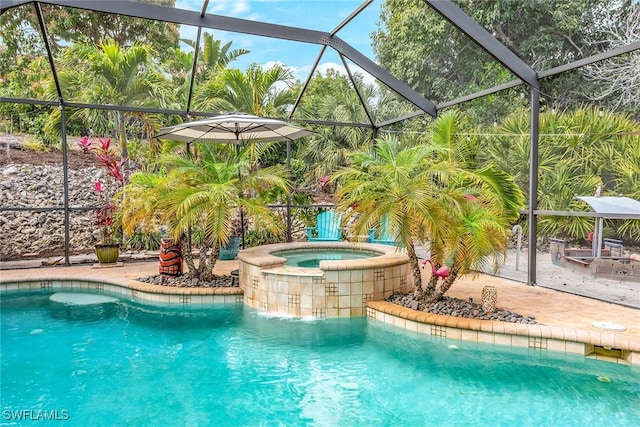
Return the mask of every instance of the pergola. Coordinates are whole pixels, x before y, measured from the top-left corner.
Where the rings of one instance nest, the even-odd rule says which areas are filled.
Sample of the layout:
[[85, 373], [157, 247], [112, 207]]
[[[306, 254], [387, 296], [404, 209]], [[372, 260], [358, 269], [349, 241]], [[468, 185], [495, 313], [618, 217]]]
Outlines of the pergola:
[[[528, 243], [530, 248], [536, 248], [537, 230], [537, 216], [547, 213], [537, 209], [539, 120], [540, 106], [540, 81], [590, 64], [639, 50], [640, 41], [546, 70], [535, 70], [516, 55], [450, 0], [424, 0], [425, 5], [432, 9], [513, 74], [514, 80], [490, 88], [436, 104], [397, 78], [339, 37], [338, 33], [374, 1], [366, 0], [331, 31], [320, 31], [236, 18], [207, 13], [210, 0], [202, 0], [201, 12], [192, 11], [127, 0], [94, 1], [90, 0], [3, 0], [0, 9], [1, 14], [15, 7], [34, 7], [36, 12], [58, 96], [57, 102], [62, 112], [62, 141], [65, 190], [63, 211], [65, 216], [65, 262], [69, 265], [69, 209], [67, 181], [66, 124], [65, 108], [82, 108], [176, 115], [181, 115], [187, 118], [195, 116], [210, 116], [211, 113], [193, 111], [191, 107], [195, 73], [191, 73], [188, 100], [181, 110], [138, 108], [129, 106], [99, 105], [66, 101], [61, 89], [42, 11], [41, 5], [47, 4], [127, 16], [196, 27], [198, 31], [196, 36], [193, 66], [195, 70], [202, 30], [210, 29], [312, 44], [320, 47], [320, 52], [287, 119], [292, 118], [325, 50], [331, 49], [338, 53], [356, 90], [354, 79], [346, 61], [348, 59], [415, 107], [415, 111], [402, 116], [378, 122], [367, 112], [369, 124], [341, 123], [318, 120], [306, 120], [311, 124], [339, 126], [364, 126], [372, 128], [374, 139], [378, 130], [404, 120], [427, 115], [433, 118], [443, 109], [519, 86], [529, 87], [531, 124], [530, 137], [529, 203], [525, 213], [528, 217]], [[529, 250], [527, 284], [536, 284], [536, 250]], [[40, 105], [51, 105], [51, 100], [4, 98], [0, 102]]]

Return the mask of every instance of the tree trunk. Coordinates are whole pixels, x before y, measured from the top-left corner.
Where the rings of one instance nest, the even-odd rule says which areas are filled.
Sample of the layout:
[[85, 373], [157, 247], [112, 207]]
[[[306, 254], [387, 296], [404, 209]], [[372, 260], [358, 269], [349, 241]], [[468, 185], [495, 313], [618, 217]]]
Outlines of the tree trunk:
[[433, 301], [438, 301], [442, 299], [447, 291], [449, 290], [458, 275], [458, 270], [453, 268], [450, 274], [443, 282], [439, 289], [434, 295]]
[[209, 248], [209, 244], [203, 243], [200, 249], [199, 259], [199, 263], [198, 267], [196, 271], [196, 277], [203, 280], [206, 275], [206, 272], [208, 268], [207, 255], [207, 251]]
[[416, 295], [420, 294], [422, 290], [422, 277], [419, 264], [419, 261], [415, 252], [415, 248], [412, 242], [406, 245], [407, 249], [407, 254], [410, 260], [414, 282], [415, 291], [414, 291]]
[[189, 273], [193, 275], [196, 270], [195, 264], [193, 258], [192, 247], [190, 243], [190, 239], [185, 235], [181, 237], [180, 242], [181, 246], [186, 249], [183, 252], [183, 258], [188, 268]]

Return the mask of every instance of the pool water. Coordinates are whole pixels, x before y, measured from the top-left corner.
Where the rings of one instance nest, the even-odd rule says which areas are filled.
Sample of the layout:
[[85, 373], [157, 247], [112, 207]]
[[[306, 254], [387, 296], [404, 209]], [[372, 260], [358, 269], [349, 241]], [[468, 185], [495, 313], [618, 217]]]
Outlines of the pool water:
[[378, 252], [365, 250], [347, 249], [327, 249], [327, 250], [317, 249], [311, 249], [289, 250], [273, 252], [272, 255], [282, 257], [287, 259], [285, 265], [300, 267], [307, 267], [318, 268], [321, 260], [349, 260], [369, 258], [382, 255]]
[[[637, 368], [559, 354], [491, 346], [419, 335], [364, 318], [342, 318], [308, 321], [265, 316], [241, 305], [220, 305], [204, 307], [161, 307], [122, 301], [105, 309], [61, 308], [49, 301], [48, 295], [29, 296], [15, 295], [1, 298], [1, 398], [3, 424], [42, 425], [37, 415], [56, 413], [68, 426], [158, 425], [221, 426], [389, 426], [514, 425], [549, 426], [601, 425], [632, 426], [640, 419], [640, 372]], [[17, 420], [17, 416], [31, 410], [28, 421]]]

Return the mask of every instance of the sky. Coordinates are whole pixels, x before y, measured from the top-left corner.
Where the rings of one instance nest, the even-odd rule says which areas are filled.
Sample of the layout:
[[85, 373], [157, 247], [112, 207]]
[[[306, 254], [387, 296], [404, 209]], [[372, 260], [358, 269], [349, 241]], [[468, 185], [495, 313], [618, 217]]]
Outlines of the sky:
[[[207, 13], [322, 31], [331, 32], [355, 10], [363, 4], [365, 0], [210, 0]], [[253, 62], [268, 68], [278, 61], [293, 69], [296, 78], [301, 81], [306, 80], [316, 59], [321, 50], [321, 46], [253, 36], [243, 34], [204, 29], [223, 43], [233, 41], [232, 49], [243, 48], [252, 52], [241, 57], [229, 65], [244, 70]], [[369, 34], [375, 30], [379, 15], [381, 0], [376, 0], [369, 5], [353, 20], [336, 34], [337, 36], [372, 60], [374, 59]], [[321, 72], [331, 67], [345, 74], [344, 67], [336, 51], [328, 47], [323, 56], [318, 67]], [[176, 8], [201, 12], [203, 0], [176, 0]], [[181, 26], [181, 37], [195, 40], [198, 28]], [[351, 71], [358, 71], [364, 75], [366, 83], [375, 80], [354, 65]], [[187, 50], [188, 46], [182, 45], [183, 49]]]

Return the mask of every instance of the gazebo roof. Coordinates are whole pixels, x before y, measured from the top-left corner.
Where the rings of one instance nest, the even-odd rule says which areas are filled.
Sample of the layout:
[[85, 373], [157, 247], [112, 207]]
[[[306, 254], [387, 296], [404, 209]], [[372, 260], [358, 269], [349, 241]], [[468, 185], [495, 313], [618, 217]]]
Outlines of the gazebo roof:
[[591, 207], [600, 217], [607, 218], [625, 218], [640, 219], [640, 201], [628, 197], [616, 196], [577, 196], [576, 199], [582, 200], [591, 206]]

